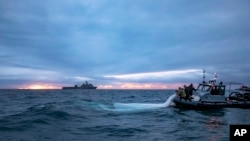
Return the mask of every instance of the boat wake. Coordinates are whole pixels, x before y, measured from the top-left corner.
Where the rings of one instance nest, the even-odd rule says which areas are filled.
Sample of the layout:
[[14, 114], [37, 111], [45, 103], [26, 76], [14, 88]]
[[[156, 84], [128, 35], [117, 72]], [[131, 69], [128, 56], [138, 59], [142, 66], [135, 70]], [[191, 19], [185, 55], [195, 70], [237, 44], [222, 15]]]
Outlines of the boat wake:
[[114, 103], [110, 105], [100, 104], [102, 103], [90, 102], [84, 102], [84, 105], [87, 106], [94, 108], [96, 108], [108, 111], [119, 112], [139, 112], [149, 110], [159, 109], [160, 108], [172, 106], [172, 101], [175, 97], [177, 95], [173, 94], [166, 100], [166, 102], [158, 104], [152, 103]]

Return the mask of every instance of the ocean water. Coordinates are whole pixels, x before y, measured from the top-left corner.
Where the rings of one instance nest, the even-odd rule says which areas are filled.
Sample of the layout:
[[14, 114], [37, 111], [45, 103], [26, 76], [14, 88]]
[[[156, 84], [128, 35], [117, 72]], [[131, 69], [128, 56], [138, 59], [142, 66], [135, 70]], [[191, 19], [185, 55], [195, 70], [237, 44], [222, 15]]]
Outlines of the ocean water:
[[147, 141], [183, 141], [187, 140], [222, 141], [229, 141], [229, 124], [250, 124], [250, 109], [234, 109], [229, 108], [213, 110], [184, 110], [173, 107], [171, 100], [174, 90], [0, 90], [0, 141], [87, 141], [136, 141], [140, 140]]

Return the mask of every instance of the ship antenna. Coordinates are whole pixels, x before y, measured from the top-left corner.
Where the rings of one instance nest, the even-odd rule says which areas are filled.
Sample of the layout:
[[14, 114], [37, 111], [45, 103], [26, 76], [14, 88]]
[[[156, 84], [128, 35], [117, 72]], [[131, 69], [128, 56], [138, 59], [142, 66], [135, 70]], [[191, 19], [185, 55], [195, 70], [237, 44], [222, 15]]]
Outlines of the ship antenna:
[[214, 78], [216, 84], [217, 77], [217, 73], [214, 73], [215, 77], [214, 75]]
[[205, 69], [203, 69], [203, 83], [205, 83]]

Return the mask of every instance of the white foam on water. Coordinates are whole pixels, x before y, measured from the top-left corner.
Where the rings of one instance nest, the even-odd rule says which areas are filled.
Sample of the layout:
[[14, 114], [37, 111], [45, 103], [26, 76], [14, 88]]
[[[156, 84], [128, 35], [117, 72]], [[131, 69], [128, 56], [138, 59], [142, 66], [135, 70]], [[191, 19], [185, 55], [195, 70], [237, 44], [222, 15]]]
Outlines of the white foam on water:
[[112, 105], [107, 105], [95, 102], [83, 102], [81, 103], [85, 105], [83, 106], [87, 106], [93, 108], [101, 109], [106, 111], [121, 112], [139, 112], [148, 110], [152, 110], [161, 108], [168, 107], [173, 105], [173, 100], [176, 96], [176, 94], [172, 94], [166, 101], [167, 102], [161, 103], [117, 103], [117, 102]]
[[174, 103], [172, 103], [173, 100], [176, 96], [176, 94], [172, 94], [167, 100], [164, 104], [166, 108], [167, 107], [170, 106]]
[[[175, 97], [177, 95], [173, 94], [165, 101], [167, 102], [157, 104], [153, 103], [113, 103], [113, 105], [111, 106], [106, 105], [102, 104], [94, 104], [96, 108], [99, 108], [107, 111], [120, 112], [138, 112], [148, 110], [152, 110], [161, 108], [170, 106], [172, 105], [172, 101]], [[92, 104], [91, 104], [92, 106], [94, 105]]]

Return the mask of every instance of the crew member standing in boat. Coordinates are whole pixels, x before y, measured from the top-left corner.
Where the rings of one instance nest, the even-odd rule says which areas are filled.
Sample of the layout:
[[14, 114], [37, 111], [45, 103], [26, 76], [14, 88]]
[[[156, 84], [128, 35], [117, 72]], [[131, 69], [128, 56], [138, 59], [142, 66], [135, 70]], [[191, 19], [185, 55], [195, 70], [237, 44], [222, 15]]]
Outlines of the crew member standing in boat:
[[186, 100], [192, 101], [191, 100], [191, 98], [193, 94], [193, 91], [196, 91], [195, 87], [194, 89], [192, 82], [188, 87], [187, 86], [185, 90], [187, 91], [186, 94]]
[[196, 90], [193, 86], [192, 82], [189, 87], [189, 92], [190, 98], [193, 94], [193, 91], [197, 91]]
[[186, 95], [185, 100], [187, 100], [191, 101], [189, 94], [189, 89], [185, 84], [184, 86], [184, 90]]
[[182, 99], [186, 99], [186, 97], [185, 90], [183, 88], [179, 87], [178, 91], [177, 89], [176, 92], [177, 96], [179, 96], [181, 102]]

